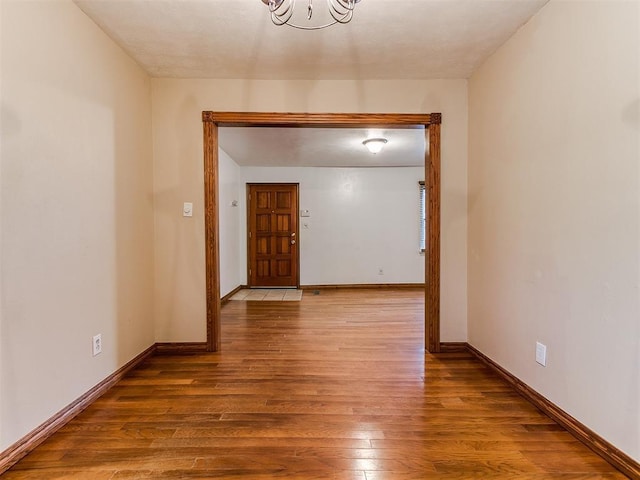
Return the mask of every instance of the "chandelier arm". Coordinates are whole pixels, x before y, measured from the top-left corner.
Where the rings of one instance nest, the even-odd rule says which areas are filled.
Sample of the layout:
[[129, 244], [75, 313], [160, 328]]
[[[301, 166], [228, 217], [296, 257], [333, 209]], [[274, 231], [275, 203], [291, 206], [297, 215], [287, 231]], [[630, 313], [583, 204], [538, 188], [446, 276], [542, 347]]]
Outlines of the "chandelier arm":
[[348, 12], [342, 15], [336, 13], [332, 10], [330, 10], [330, 13], [332, 17], [335, 21], [335, 23], [338, 23], [345, 24], [350, 22], [352, 18], [353, 14], [353, 12]]
[[[280, 26], [287, 24], [291, 18], [293, 14], [295, 6], [295, 0], [289, 0], [286, 4], [286, 9], [282, 10], [282, 5], [285, 5], [285, 3], [280, 3], [279, 7], [274, 10], [270, 9], [271, 13], [271, 17], [272, 21], [275, 25]], [[278, 13], [278, 9], [283, 11], [279, 12]]]
[[[355, 6], [355, 2], [353, 0], [349, 0], [346, 2], [343, 0], [327, 0], [328, 9], [330, 14], [335, 21], [339, 23], [345, 24], [350, 22], [353, 16], [353, 11]], [[344, 4], [348, 2], [348, 6]]]
[[294, 28], [302, 30], [318, 30], [323, 29], [338, 23], [345, 24], [351, 21], [355, 5], [361, 0], [326, 0], [327, 7], [330, 15], [333, 20], [325, 24], [312, 26], [301, 25], [289, 22], [293, 16], [296, 4], [296, 0], [261, 0], [268, 6], [273, 24], [277, 26], [287, 25]]
[[333, 5], [337, 4], [341, 6], [343, 8], [347, 10], [354, 10], [355, 6], [357, 2], [356, 0], [327, 0], [327, 3], [329, 3]]
[[305, 26], [292, 23], [288, 23], [285, 25], [301, 30], [318, 30], [323, 29], [336, 24], [339, 22], [335, 21], [332, 21], [332, 22], [321, 25], [313, 26]]

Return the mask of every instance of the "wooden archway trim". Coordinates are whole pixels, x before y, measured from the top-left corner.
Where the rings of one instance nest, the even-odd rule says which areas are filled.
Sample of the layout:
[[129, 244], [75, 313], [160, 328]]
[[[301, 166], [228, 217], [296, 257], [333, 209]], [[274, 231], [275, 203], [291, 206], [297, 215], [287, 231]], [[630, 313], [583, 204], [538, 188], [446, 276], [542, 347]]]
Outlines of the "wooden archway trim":
[[425, 262], [425, 348], [432, 353], [440, 352], [440, 245], [441, 119], [441, 113], [421, 114], [355, 114], [299, 113], [231, 112], [221, 112], [203, 111], [202, 115], [204, 134], [204, 176], [206, 279], [207, 351], [220, 351], [221, 340], [220, 329], [220, 293], [218, 167], [218, 126], [272, 126], [295, 127], [350, 127], [373, 128], [418, 128], [424, 126], [429, 147], [425, 152], [425, 174], [428, 215], [426, 238], [427, 242]]

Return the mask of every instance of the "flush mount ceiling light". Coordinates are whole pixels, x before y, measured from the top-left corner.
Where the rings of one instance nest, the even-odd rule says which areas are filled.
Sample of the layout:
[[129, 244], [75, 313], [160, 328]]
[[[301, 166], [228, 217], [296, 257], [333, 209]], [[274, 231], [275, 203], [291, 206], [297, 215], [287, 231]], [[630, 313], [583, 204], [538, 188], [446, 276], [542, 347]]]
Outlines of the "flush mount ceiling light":
[[383, 138], [370, 138], [362, 142], [372, 154], [376, 154], [380, 152], [388, 141], [387, 139]]
[[[326, 6], [325, 11], [320, 12], [314, 20], [314, 11], [313, 0], [308, 0], [306, 11], [303, 14], [302, 9], [296, 10], [296, 0], [261, 0], [268, 6], [272, 21], [276, 26], [287, 25], [298, 29], [307, 30], [316, 30], [325, 28], [338, 23], [346, 24], [350, 22], [353, 16], [355, 4], [360, 2], [360, 0], [325, 0]], [[305, 16], [308, 23], [303, 23]], [[317, 23], [312, 21], [317, 19]]]

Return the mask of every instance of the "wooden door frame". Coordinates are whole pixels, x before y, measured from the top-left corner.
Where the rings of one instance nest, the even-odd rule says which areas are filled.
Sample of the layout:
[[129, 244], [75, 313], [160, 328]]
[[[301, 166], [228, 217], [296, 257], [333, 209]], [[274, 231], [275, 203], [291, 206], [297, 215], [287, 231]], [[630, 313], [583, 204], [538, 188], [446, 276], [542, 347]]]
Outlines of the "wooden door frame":
[[[249, 187], [252, 185], [287, 185], [296, 187], [296, 204], [298, 211], [300, 204], [300, 184], [293, 182], [249, 182], [245, 184], [246, 190], [247, 210], [246, 208], [247, 239], [246, 237], [247, 245], [246, 253], [247, 259], [247, 286], [252, 287], [250, 279], [251, 255], [250, 257], [251, 247], [251, 240], [249, 236], [250, 228], [250, 210]], [[296, 287], [300, 289], [300, 249], [299, 218], [296, 218], [296, 225], [297, 230], [296, 247]]]
[[440, 211], [441, 183], [441, 114], [355, 114], [222, 112], [202, 111], [203, 120], [205, 239], [206, 273], [206, 309], [207, 351], [219, 351], [221, 345], [220, 312], [219, 214], [218, 184], [219, 180], [218, 161], [218, 127], [224, 126], [336, 127], [355, 128], [406, 128], [425, 127], [426, 141], [429, 147], [425, 152], [425, 180], [427, 187], [427, 204], [428, 220], [426, 226], [427, 247], [425, 253], [425, 348], [432, 353], [440, 352]]

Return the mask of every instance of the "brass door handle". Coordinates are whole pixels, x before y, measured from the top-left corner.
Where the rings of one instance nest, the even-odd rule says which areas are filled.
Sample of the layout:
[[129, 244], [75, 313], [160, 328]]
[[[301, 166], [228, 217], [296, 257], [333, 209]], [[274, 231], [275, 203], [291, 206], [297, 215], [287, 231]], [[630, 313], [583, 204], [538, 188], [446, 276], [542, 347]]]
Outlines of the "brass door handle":
[[291, 245], [295, 245], [296, 243], [296, 241], [295, 240], [291, 240]]

